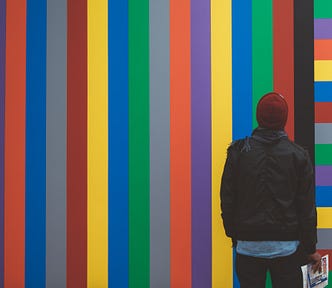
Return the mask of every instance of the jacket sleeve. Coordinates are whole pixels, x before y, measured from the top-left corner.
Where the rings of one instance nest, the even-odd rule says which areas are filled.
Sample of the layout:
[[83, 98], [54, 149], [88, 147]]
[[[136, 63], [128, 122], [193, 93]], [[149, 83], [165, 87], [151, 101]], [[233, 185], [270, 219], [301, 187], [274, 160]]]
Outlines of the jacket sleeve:
[[308, 153], [305, 153], [305, 159], [300, 170], [301, 172], [299, 175], [298, 183], [297, 200], [296, 198], [298, 219], [300, 227], [300, 241], [306, 253], [309, 254], [315, 253], [316, 249], [317, 237], [317, 217], [315, 197], [315, 185], [313, 168]]
[[228, 149], [227, 158], [225, 163], [222, 177], [221, 182], [220, 190], [221, 208], [222, 213], [221, 214], [226, 235], [234, 239], [235, 235], [235, 232], [233, 220], [235, 203], [235, 196], [233, 184], [235, 158], [235, 154], [231, 146]]

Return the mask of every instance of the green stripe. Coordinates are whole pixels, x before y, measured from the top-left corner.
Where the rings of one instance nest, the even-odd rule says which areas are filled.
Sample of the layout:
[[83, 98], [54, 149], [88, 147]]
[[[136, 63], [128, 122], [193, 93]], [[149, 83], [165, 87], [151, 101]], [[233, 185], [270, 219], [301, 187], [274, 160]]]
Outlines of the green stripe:
[[256, 106], [258, 101], [262, 95], [273, 90], [273, 35], [272, 31], [273, 27], [272, 8], [272, 0], [259, 0], [255, 1], [252, 1], [252, 53], [253, 85], [253, 127], [257, 127], [256, 114]]
[[332, 18], [332, 1], [330, 0], [315, 0], [314, 3], [314, 18]]
[[149, 0], [129, 0], [129, 287], [138, 288], [149, 287], [149, 257], [149, 173], [150, 175], [149, 166]]
[[267, 273], [266, 282], [266, 286], [264, 287], [268, 288], [272, 288], [272, 284], [271, 275], [269, 271]]
[[316, 144], [315, 147], [315, 159], [316, 165], [332, 165], [332, 144]]

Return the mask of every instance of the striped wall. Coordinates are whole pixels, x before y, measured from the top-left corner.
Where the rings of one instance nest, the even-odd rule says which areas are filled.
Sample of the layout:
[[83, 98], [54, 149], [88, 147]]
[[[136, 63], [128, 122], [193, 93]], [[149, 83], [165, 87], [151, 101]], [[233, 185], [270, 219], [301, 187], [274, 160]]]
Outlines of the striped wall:
[[[308, 149], [316, 168], [319, 239], [318, 247], [324, 253], [331, 253], [332, 227], [332, 186], [329, 175], [332, 170], [332, 121], [329, 111], [332, 101], [331, 0], [265, 0], [259, 1], [237, 0], [45, 0], [0, 0], [0, 287], [117, 287], [228, 288], [240, 287], [233, 268], [233, 253], [229, 239], [225, 237], [220, 218], [219, 187], [227, 147], [231, 141], [248, 135], [256, 126], [255, 107], [259, 98], [268, 91], [277, 90], [286, 97], [290, 108], [286, 130], [291, 138]], [[271, 287], [269, 276], [266, 287]]]
[[[330, 110], [332, 102], [332, 32], [332, 3], [329, 1], [316, 1], [314, 8], [314, 71], [315, 107], [315, 140], [316, 162], [316, 194], [317, 204], [327, 215], [324, 217], [331, 217], [332, 197], [332, 182], [330, 178], [332, 170], [332, 161], [330, 152], [332, 145], [331, 132], [332, 134], [332, 120]], [[321, 228], [318, 232], [318, 247], [322, 255], [328, 254], [332, 257], [332, 247], [331, 243], [332, 235], [332, 224], [329, 220], [328, 223], [322, 223]], [[330, 267], [330, 277], [332, 274]]]

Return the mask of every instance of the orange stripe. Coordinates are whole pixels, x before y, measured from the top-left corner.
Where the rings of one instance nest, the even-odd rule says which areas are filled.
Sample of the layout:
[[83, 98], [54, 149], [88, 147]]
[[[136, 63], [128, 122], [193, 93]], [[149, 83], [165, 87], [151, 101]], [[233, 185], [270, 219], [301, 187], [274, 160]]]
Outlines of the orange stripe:
[[4, 282], [5, 287], [24, 287], [25, 237], [25, 116], [26, 64], [26, 0], [18, 0], [16, 1], [7, 1], [6, 36], [6, 64], [5, 121], [5, 225], [4, 275]]
[[170, 185], [171, 193], [170, 197], [171, 213], [170, 219], [171, 225], [171, 288], [187, 288], [191, 287], [191, 180], [191, 161], [190, 94], [190, 0], [170, 0], [170, 109], [170, 139], [171, 143], [170, 160]]
[[315, 60], [332, 60], [332, 39], [326, 39], [322, 40], [314, 40], [314, 56]]
[[316, 102], [315, 105], [315, 122], [318, 123], [331, 123], [332, 121], [332, 112], [331, 114], [332, 108], [332, 102]]
[[290, 138], [294, 140], [294, 48], [293, 13], [293, 0], [273, 0], [273, 13], [274, 55], [274, 90], [283, 95], [287, 101], [289, 110], [288, 115], [288, 120], [285, 128]]

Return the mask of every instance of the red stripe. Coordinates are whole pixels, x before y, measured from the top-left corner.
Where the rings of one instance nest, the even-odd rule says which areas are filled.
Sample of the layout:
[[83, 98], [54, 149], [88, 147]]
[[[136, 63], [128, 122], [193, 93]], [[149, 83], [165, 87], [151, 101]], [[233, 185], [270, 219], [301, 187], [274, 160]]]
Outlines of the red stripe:
[[327, 253], [329, 256], [329, 266], [328, 270], [331, 271], [332, 271], [332, 260], [331, 262], [332, 256], [332, 250], [330, 249], [317, 249], [317, 251], [321, 256], [325, 256]]
[[293, 0], [273, 0], [273, 18], [274, 64], [274, 90], [282, 94], [286, 98], [289, 108], [288, 120], [286, 126], [286, 130], [290, 138], [294, 140], [294, 29]]
[[332, 123], [332, 112], [331, 114], [332, 108], [332, 102], [316, 102], [315, 105], [315, 122], [318, 123]]
[[4, 219], [5, 217], [4, 256], [4, 287], [24, 287], [25, 273], [25, 128], [26, 94], [26, 0], [19, 0], [17, 1], [7, 1], [6, 17], [6, 67], [5, 114], [5, 210]]
[[187, 288], [191, 287], [191, 180], [191, 136], [190, 89], [190, 73], [191, 69], [190, 64], [190, 0], [170, 0], [170, 103], [170, 139], [171, 143], [170, 160], [170, 185], [171, 193], [170, 197], [171, 213], [170, 219], [171, 223], [171, 288]]
[[67, 288], [87, 287], [87, 4], [86, 0], [68, 0], [68, 4], [67, 61], [67, 117], [68, 121], [67, 125]]

